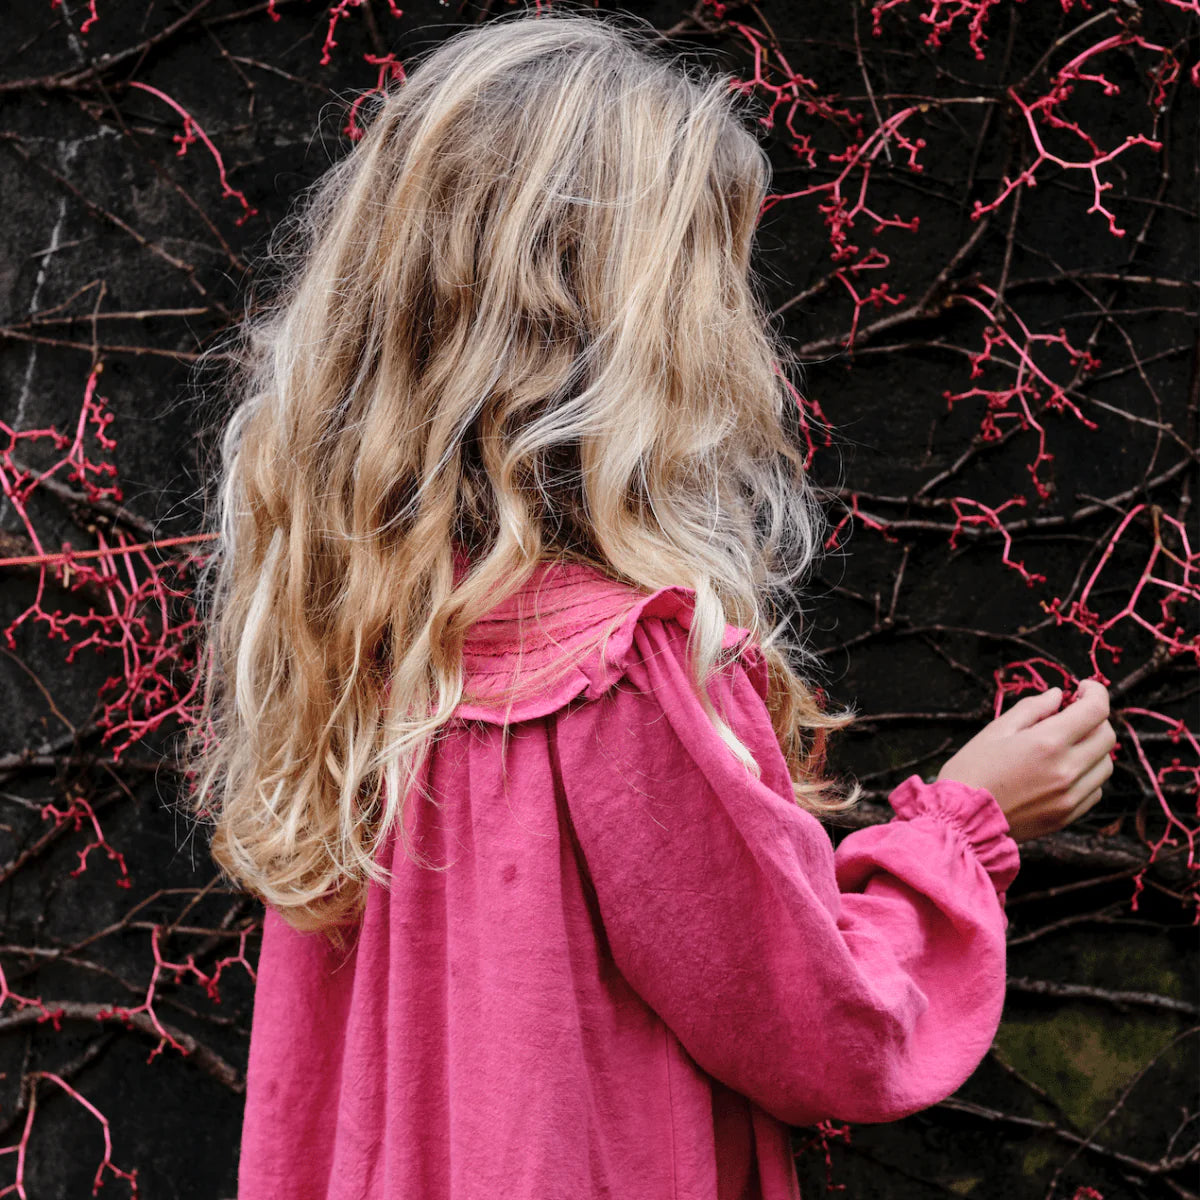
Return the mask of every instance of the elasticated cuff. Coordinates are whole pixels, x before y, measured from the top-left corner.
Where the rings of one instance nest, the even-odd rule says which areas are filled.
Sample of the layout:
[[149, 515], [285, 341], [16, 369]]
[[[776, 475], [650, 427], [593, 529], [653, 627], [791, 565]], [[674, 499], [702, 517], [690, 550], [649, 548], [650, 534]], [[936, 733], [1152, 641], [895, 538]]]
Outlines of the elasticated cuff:
[[1020, 860], [1017, 843], [1009, 834], [1009, 824], [997, 801], [989, 790], [953, 780], [943, 780], [926, 784], [918, 774], [912, 774], [896, 787], [888, 799], [897, 816], [906, 820], [927, 815], [952, 824], [963, 834], [991, 878], [998, 893], [1004, 894], [1018, 873]]

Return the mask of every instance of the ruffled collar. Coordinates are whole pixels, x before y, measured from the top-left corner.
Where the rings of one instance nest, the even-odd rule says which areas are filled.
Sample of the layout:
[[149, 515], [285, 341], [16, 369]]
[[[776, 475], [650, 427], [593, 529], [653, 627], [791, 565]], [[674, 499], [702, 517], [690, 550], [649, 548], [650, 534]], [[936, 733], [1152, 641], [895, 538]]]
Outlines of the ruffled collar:
[[466, 654], [480, 667], [491, 664], [491, 660], [504, 660], [498, 665], [509, 666], [513, 656], [520, 656], [532, 666], [555, 654], [559, 645], [570, 644], [619, 611], [635, 603], [644, 593], [612, 579], [590, 566], [577, 563], [542, 562], [523, 586], [497, 604], [468, 631]]
[[[579, 696], [599, 697], [624, 673], [638, 620], [651, 616], [674, 619], [689, 629], [695, 600], [694, 591], [682, 586], [667, 587], [649, 594], [615, 580], [590, 565], [570, 562], [541, 562], [523, 586], [496, 605], [468, 631], [463, 652], [465, 698], [454, 713], [461, 719], [508, 723], [546, 715]], [[723, 643], [726, 648], [744, 640], [748, 631], [728, 625]]]

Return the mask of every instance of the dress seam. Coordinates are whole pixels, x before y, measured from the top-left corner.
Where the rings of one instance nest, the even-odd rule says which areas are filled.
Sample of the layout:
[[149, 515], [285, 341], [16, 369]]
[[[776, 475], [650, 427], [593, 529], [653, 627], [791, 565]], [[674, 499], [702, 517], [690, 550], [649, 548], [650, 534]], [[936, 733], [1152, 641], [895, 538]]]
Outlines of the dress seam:
[[670, 1115], [669, 1124], [670, 1136], [671, 1192], [672, 1200], [677, 1200], [678, 1192], [676, 1138], [675, 1128], [676, 1118], [676, 1112], [673, 1094], [670, 1046], [670, 1035], [665, 1023], [663, 1029], [663, 1041], [667, 1087], [668, 1109]]

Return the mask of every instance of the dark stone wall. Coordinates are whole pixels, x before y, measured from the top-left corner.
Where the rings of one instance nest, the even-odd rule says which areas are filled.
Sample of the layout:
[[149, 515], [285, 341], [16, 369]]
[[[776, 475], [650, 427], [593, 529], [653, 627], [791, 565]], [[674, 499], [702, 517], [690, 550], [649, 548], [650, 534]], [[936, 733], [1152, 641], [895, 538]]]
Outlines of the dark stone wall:
[[[868, 790], [856, 823], [884, 819], [887, 791], [913, 771], [928, 776], [1014, 693], [1101, 674], [1109, 685], [1120, 746], [1103, 802], [1072, 830], [1024, 846], [1022, 873], [1010, 894], [1010, 995], [994, 1050], [951, 1101], [893, 1125], [796, 1131], [804, 1195], [973, 1198], [1189, 1196], [1195, 1187], [1196, 879], [1187, 851], [1197, 825], [1197, 290], [1197, 11], [1193, 0], [1076, 4], [987, 0], [811, 5], [765, 0], [757, 4], [633, 5], [670, 45], [754, 81], [759, 101], [778, 194], [762, 217], [757, 257], [764, 297], [799, 359], [804, 411], [824, 413], [835, 437], [815, 440], [811, 466], [840, 534], [798, 605], [832, 702], [856, 704], [861, 720], [833, 743], [830, 766]], [[0, 751], [0, 970], [0, 1146], [27, 1150], [0, 1156], [0, 1192], [21, 1177], [29, 1198], [126, 1194], [133, 1169], [142, 1198], [233, 1196], [260, 908], [223, 887], [182, 812], [169, 750], [189, 709], [189, 592], [201, 543], [161, 545], [203, 529], [197, 496], [223, 398], [204, 391], [193, 364], [249, 302], [266, 238], [301, 190], [347, 150], [346, 108], [381, 72], [365, 55], [407, 57], [458, 28], [511, 10], [506, 3], [365, 3], [344, 12], [322, 65], [333, 7], [310, 0], [94, 0], [33, 0], [5, 11], [0, 59], [0, 472], [0, 623], [11, 631], [0, 669], [5, 735]], [[846, 203], [867, 200], [849, 232], [857, 251], [835, 260], [822, 207], [844, 168]], [[1078, 78], [1047, 120], [1026, 116], [1073, 64], [1121, 89]], [[159, 547], [60, 565], [23, 557], [155, 542]], [[212, 139], [233, 195], [201, 139], [177, 153], [185, 122], [172, 100]], [[67, 455], [87, 400], [112, 423], [87, 420], [75, 472]], [[1036, 178], [975, 220], [1025, 168]]]

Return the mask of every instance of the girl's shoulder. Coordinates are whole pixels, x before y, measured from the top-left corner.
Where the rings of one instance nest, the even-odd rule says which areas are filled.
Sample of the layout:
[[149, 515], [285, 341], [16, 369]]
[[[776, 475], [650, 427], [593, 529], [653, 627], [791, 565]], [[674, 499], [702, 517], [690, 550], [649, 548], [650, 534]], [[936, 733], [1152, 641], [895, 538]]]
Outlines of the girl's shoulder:
[[[682, 656], [695, 611], [695, 591], [679, 584], [647, 593], [615, 580], [590, 565], [575, 563], [544, 563], [518, 592], [498, 604], [469, 631], [464, 648], [464, 699], [455, 711], [456, 718], [504, 724], [542, 717], [581, 697], [598, 698], [622, 679], [639, 656], [637, 631], [662, 623], [674, 635], [656, 639], [656, 652]], [[734, 652], [765, 699], [766, 662], [746, 629], [726, 623], [721, 649]]]

